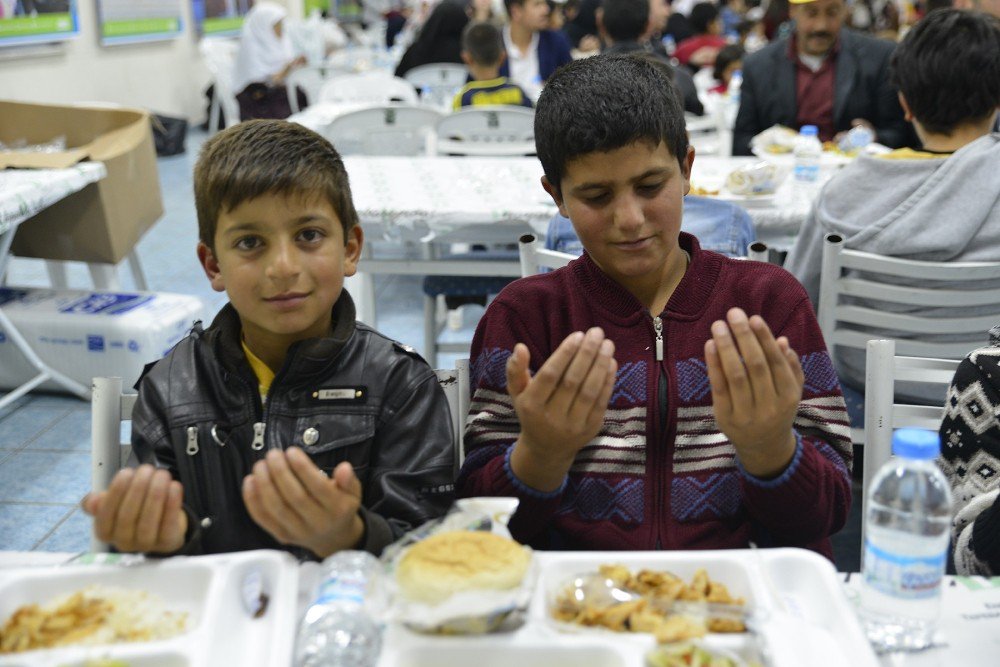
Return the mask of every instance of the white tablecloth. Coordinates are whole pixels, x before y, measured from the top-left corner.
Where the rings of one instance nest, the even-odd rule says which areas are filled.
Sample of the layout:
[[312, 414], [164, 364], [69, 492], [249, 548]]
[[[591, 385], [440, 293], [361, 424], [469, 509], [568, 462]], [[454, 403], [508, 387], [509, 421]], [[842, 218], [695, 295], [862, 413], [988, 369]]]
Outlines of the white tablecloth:
[[83, 162], [71, 168], [65, 169], [14, 169], [0, 170], [0, 235], [54, 203], [92, 183], [104, 178], [108, 172], [102, 162]]
[[369, 231], [377, 230], [389, 238], [423, 238], [430, 234], [439, 237], [467, 231], [470, 240], [482, 239], [482, 235], [499, 225], [511, 227], [505, 242], [516, 243], [519, 232], [527, 226], [542, 234], [557, 208], [541, 186], [542, 167], [536, 157], [491, 158], [479, 157], [374, 157], [352, 156], [344, 159], [349, 176], [354, 202], [360, 218]]

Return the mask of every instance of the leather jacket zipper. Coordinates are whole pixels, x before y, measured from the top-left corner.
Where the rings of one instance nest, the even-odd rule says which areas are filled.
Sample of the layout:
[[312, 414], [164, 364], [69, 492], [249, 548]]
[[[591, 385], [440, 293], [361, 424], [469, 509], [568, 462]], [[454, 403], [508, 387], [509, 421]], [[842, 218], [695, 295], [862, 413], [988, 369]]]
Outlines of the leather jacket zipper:
[[251, 446], [253, 450], [258, 451], [264, 448], [265, 444], [264, 435], [265, 437], [266, 423], [262, 421], [253, 423], [254, 437]]

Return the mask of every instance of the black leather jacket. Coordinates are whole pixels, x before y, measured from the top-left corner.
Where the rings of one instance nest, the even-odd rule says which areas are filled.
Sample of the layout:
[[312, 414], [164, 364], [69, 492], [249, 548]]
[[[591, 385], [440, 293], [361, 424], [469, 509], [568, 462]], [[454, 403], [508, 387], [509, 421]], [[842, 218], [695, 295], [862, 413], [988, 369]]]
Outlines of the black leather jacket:
[[303, 558], [316, 557], [304, 549], [280, 544], [250, 518], [241, 496], [242, 480], [270, 448], [300, 447], [328, 474], [342, 461], [350, 461], [364, 490], [360, 514], [366, 527], [362, 548], [376, 554], [407, 530], [444, 513], [453, 500], [454, 456], [448, 404], [433, 370], [410, 349], [355, 321], [354, 304], [345, 291], [333, 309], [334, 330], [331, 337], [294, 343], [262, 406], [256, 379], [241, 348], [239, 315], [227, 304], [206, 331], [196, 324], [192, 332], [138, 381], [139, 397], [133, 412], [133, 448], [140, 461], [166, 468], [182, 483], [190, 527], [182, 553], [213, 553], [266, 548], [287, 549]]

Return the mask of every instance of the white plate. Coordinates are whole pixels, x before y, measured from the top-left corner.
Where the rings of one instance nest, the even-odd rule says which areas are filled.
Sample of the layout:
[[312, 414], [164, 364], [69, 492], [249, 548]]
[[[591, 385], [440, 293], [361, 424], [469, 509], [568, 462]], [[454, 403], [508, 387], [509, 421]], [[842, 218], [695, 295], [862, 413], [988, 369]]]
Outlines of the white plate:
[[[0, 667], [78, 667], [93, 659], [118, 659], [136, 667], [208, 667], [214, 665], [286, 665], [290, 663], [297, 619], [296, 611], [298, 570], [295, 558], [283, 552], [262, 550], [221, 555], [150, 560], [134, 565], [73, 565], [62, 567], [0, 570], [0, 623], [5, 622], [17, 608], [30, 603], [44, 604], [93, 584], [146, 591], [159, 597], [167, 610], [187, 612], [187, 632], [166, 640], [42, 650], [0, 656]], [[269, 599], [261, 618], [253, 618], [244, 607], [242, 593], [243, 580], [252, 571], [259, 572]]]
[[[794, 167], [794, 155], [792, 152], [784, 153], [770, 153], [755, 147], [751, 149], [752, 153], [762, 159], [773, 164], [790, 167]], [[854, 158], [832, 151], [825, 151], [821, 154], [820, 163], [820, 168], [830, 168], [841, 167], [851, 162]]]

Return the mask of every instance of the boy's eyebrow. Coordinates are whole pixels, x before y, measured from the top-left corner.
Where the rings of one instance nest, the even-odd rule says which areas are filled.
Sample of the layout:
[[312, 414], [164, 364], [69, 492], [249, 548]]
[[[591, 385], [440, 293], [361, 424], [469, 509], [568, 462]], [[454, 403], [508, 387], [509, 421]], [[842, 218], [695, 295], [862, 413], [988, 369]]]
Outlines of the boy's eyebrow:
[[[327, 223], [333, 223], [335, 221], [322, 214], [317, 213], [315, 214], [308, 214], [300, 216], [291, 221], [291, 227], [298, 227], [319, 221]], [[229, 227], [223, 232], [225, 235], [256, 231], [261, 223], [256, 221], [245, 221]]]
[[[668, 165], [663, 167], [650, 169], [631, 179], [630, 182], [637, 182], [650, 177], [657, 176], [668, 176], [673, 174], [675, 170], [672, 166]], [[604, 181], [594, 181], [581, 183], [569, 189], [571, 193], [576, 193], [596, 188], [606, 187], [614, 182], [614, 178]]]

